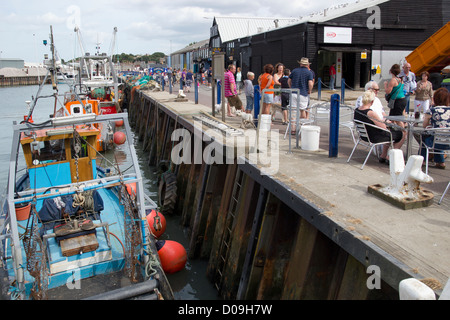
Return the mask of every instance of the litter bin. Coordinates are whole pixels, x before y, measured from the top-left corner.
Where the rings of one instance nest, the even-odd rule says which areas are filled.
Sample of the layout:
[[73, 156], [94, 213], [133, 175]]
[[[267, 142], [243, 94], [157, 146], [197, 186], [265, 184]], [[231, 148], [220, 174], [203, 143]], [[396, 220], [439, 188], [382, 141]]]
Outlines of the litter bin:
[[320, 131], [321, 128], [319, 126], [305, 125], [303, 126], [302, 126], [300, 131], [301, 135], [301, 149], [303, 150], [312, 151], [316, 151], [319, 149]]

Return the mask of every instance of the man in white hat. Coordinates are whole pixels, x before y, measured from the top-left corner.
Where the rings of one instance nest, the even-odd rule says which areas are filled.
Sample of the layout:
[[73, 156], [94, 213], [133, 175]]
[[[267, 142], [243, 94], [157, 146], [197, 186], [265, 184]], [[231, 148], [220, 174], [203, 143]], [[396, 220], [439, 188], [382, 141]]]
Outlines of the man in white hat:
[[313, 75], [309, 69], [309, 58], [304, 57], [299, 61], [300, 67], [293, 70], [290, 75], [288, 81], [290, 88], [300, 90], [300, 95], [298, 98], [296, 94], [292, 93], [292, 100], [290, 103], [292, 110], [291, 125], [291, 130], [295, 131], [296, 110], [297, 104], [297, 99], [299, 99], [300, 107], [300, 118], [308, 118], [308, 114], [306, 110], [308, 106], [309, 96], [313, 88], [314, 83], [313, 80]]

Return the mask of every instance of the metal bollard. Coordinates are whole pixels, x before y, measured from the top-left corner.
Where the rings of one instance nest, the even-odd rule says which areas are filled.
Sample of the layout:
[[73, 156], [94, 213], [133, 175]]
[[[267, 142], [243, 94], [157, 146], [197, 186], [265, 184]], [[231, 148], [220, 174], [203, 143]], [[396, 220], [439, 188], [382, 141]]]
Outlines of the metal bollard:
[[341, 83], [341, 103], [344, 104], [345, 96], [345, 80], [346, 79], [342, 78]]
[[322, 86], [321, 79], [319, 76], [318, 81], [318, 101], [321, 101], [321, 94]]
[[340, 99], [338, 94], [334, 94], [331, 96], [330, 109], [330, 117], [329, 140], [329, 157], [337, 157], [338, 151], [339, 128], [339, 119], [340, 103]]
[[254, 88], [254, 118], [256, 128], [258, 125], [258, 118], [260, 111], [260, 99], [261, 101], [260, 87], [257, 85], [255, 85]]
[[195, 89], [194, 87], [195, 97], [195, 104], [198, 104], [198, 87], [197, 74], [194, 78], [194, 85]]
[[[221, 104], [221, 84], [220, 80], [218, 81], [217, 82], [217, 104]], [[227, 112], [225, 111], [227, 110], [223, 111], [223, 112]]]

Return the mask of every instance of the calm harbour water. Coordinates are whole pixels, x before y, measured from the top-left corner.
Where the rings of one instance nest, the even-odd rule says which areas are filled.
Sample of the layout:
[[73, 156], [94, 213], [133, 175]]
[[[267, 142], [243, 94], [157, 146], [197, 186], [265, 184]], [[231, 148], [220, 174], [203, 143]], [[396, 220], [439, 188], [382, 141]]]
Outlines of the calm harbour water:
[[[9, 164], [11, 151], [12, 129], [13, 121], [19, 122], [23, 120], [23, 116], [28, 114], [28, 108], [25, 101], [32, 101], [32, 96], [36, 96], [39, 86], [22, 86], [20, 87], [14, 87], [0, 88], [0, 146], [3, 146], [0, 150], [0, 191], [3, 192], [7, 182]], [[175, 274], [167, 275], [176, 299], [191, 300], [214, 300], [218, 299], [217, 292], [206, 278], [206, 273], [207, 261], [192, 260], [188, 260], [185, 269]], [[157, 201], [157, 182], [154, 168], [147, 165], [148, 160], [148, 156], [143, 153], [141, 144], [134, 138], [136, 151], [140, 164], [145, 189], [148, 196]], [[160, 239], [177, 241], [187, 248], [189, 243], [187, 232], [179, 225], [179, 216], [166, 216], [167, 224], [166, 232]], [[54, 103], [54, 99], [43, 99], [38, 101], [33, 113], [33, 120], [39, 123], [49, 119], [49, 115], [53, 113]], [[53, 93], [51, 85], [45, 85], [40, 95], [49, 95]], [[63, 85], [58, 86], [61, 94], [68, 88]], [[59, 109], [61, 105], [56, 106]]]

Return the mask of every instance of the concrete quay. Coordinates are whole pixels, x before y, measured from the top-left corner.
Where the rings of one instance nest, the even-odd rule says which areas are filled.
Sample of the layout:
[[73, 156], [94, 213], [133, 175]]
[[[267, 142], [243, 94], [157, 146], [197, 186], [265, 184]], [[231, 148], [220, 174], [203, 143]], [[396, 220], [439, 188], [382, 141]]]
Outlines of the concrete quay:
[[[288, 153], [289, 148], [288, 139], [283, 139], [286, 126], [281, 124], [281, 115], [277, 114], [271, 129], [279, 129], [279, 171], [268, 178], [275, 180], [293, 194], [298, 195], [320, 211], [324, 217], [317, 225], [346, 251], [367, 265], [379, 265], [382, 278], [394, 288], [397, 281], [407, 277], [425, 278], [437, 284], [435, 292], [443, 288], [450, 277], [450, 193], [445, 198], [441, 205], [436, 204], [450, 179], [450, 169], [442, 170], [430, 167], [429, 174], [435, 179], [434, 183], [422, 187], [433, 192], [435, 196], [434, 201], [429, 207], [406, 210], [400, 209], [368, 193], [367, 187], [375, 184], [388, 185], [390, 181], [389, 167], [381, 163], [372, 155], [363, 170], [359, 170], [368, 150], [358, 149], [348, 164], [347, 159], [354, 145], [348, 130], [341, 129], [339, 135], [339, 152], [337, 157], [328, 157], [328, 123], [319, 123], [321, 130], [319, 150], [313, 152], [295, 148], [295, 139], [292, 140], [292, 152]], [[211, 89], [202, 85], [199, 89], [199, 104], [194, 104], [194, 91], [185, 94], [190, 101], [178, 103], [171, 102], [179, 90], [174, 88], [172, 96], [167, 92], [143, 92], [154, 100], [159, 101], [188, 121], [192, 121], [192, 117], [203, 112], [211, 112]], [[346, 104], [352, 105], [361, 92], [346, 90]], [[341, 238], [330, 235], [330, 226], [337, 227], [347, 231], [345, 237], [340, 233]], [[236, 128], [240, 127], [240, 117], [226, 117], [226, 123]], [[393, 274], [385, 274], [384, 265], [394, 265], [399, 269]], [[326, 101], [333, 92], [323, 91], [321, 100]], [[348, 236], [358, 239], [360, 244], [356, 246], [354, 241], [345, 241]], [[317, 92], [312, 92], [311, 103], [317, 102]], [[377, 252], [375, 260], [369, 251]], [[241, 94], [241, 100], [245, 103], [245, 97]], [[413, 150], [417, 151], [417, 145], [413, 145]], [[382, 98], [384, 94], [380, 92], [378, 97]], [[392, 268], [385, 272], [392, 272]]]

